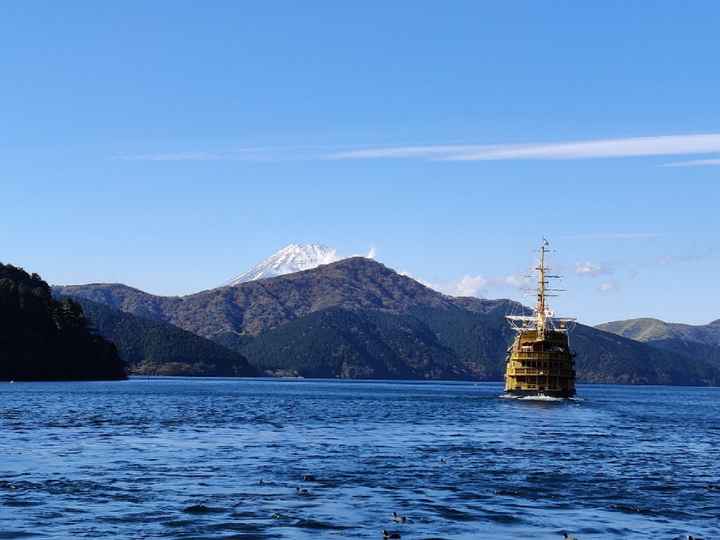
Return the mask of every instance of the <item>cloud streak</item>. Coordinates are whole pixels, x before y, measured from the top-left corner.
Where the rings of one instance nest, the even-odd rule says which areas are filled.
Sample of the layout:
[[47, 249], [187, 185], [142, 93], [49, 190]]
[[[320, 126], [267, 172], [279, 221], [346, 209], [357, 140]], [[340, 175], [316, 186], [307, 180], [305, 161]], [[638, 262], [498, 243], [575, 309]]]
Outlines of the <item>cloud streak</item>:
[[569, 235], [557, 237], [565, 240], [635, 240], [652, 239], [660, 237], [661, 235], [657, 233], [624, 233], [593, 233], [574, 235]]
[[612, 273], [610, 269], [604, 266], [597, 264], [592, 263], [588, 261], [576, 263], [575, 273], [580, 276], [595, 277], [604, 275]]
[[163, 152], [136, 154], [126, 154], [115, 156], [115, 159], [125, 161], [154, 161], [158, 162], [195, 161], [273, 161], [280, 157], [287, 159], [294, 155], [293, 152], [297, 152], [296, 148], [275, 149], [268, 147], [247, 147], [221, 151], [194, 151], [172, 152]]
[[609, 294], [618, 292], [620, 288], [617, 281], [608, 281], [600, 284], [597, 289], [599, 293], [605, 294]]
[[224, 154], [208, 152], [180, 152], [176, 153], [164, 153], [148, 154], [126, 155], [117, 156], [116, 159], [127, 161], [213, 161], [227, 159], [229, 158]]
[[432, 284], [422, 282], [427, 286], [448, 295], [458, 297], [474, 296], [475, 297], [483, 297], [492, 291], [507, 289], [514, 289], [521, 290], [527, 287], [531, 284], [531, 280], [525, 276], [513, 274], [507, 276], [497, 277], [487, 277], [480, 275], [465, 275], [456, 281]]
[[479, 145], [439, 145], [367, 148], [337, 152], [328, 156], [329, 159], [419, 159], [454, 161], [529, 160], [563, 160], [654, 156], [687, 155], [720, 152], [720, 133], [689, 135], [671, 135], [546, 143]]
[[[716, 154], [720, 152], [720, 132], [688, 135], [663, 135], [657, 136], [557, 142], [534, 142], [522, 144], [447, 144], [404, 146], [352, 147], [324, 146], [248, 147], [212, 150], [146, 153], [118, 155], [115, 159], [130, 161], [151, 161], [162, 162], [185, 161], [258, 161], [319, 160], [416, 159], [434, 161], [497, 161], [520, 160], [569, 160], [667, 156], [688, 156], [700, 154]], [[711, 158], [681, 161], [664, 164], [665, 167], [686, 167], [720, 165], [720, 158]]]
[[668, 163], [663, 165], [665, 167], [691, 167], [714, 166], [720, 166], [720, 158], [712, 158], [710, 159], [692, 160]]

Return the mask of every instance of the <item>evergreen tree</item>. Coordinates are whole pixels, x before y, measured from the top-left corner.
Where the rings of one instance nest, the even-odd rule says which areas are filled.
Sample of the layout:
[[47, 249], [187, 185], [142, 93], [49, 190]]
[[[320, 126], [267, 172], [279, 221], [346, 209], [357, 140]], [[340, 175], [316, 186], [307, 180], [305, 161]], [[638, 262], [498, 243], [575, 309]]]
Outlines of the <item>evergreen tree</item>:
[[118, 379], [126, 377], [125, 367], [114, 345], [92, 331], [80, 305], [71, 299], [57, 301], [52, 298], [49, 285], [35, 273], [29, 274], [21, 268], [0, 264], [0, 380]]

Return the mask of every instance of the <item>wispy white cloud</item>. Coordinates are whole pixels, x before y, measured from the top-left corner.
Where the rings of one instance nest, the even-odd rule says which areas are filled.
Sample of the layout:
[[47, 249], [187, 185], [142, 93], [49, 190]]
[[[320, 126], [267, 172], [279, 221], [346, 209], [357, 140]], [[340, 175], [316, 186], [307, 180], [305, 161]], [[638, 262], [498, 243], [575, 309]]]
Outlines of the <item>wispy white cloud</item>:
[[664, 266], [680, 263], [691, 263], [703, 261], [713, 256], [713, 250], [709, 250], [701, 254], [678, 255], [665, 254], [657, 258], [657, 263]]
[[277, 159], [285, 159], [298, 150], [294, 148], [276, 149], [268, 147], [244, 147], [221, 151], [202, 151], [141, 153], [142, 154], [123, 154], [115, 156], [115, 159], [127, 161], [220, 161], [273, 161]]
[[480, 148], [487, 149], [500, 148], [500, 146], [456, 145], [429, 145], [425, 146], [402, 146], [378, 147], [346, 150], [327, 155], [328, 159], [362, 159], [385, 158], [428, 158], [445, 159], [448, 155], [465, 153], [475, 151]]
[[593, 233], [561, 236], [557, 238], [565, 240], [623, 240], [650, 239], [657, 238], [661, 236], [659, 233], [639, 233], [633, 232], [627, 233], [621, 232], [619, 233]]
[[601, 283], [598, 287], [598, 292], [605, 294], [615, 293], [619, 291], [619, 284], [615, 281], [609, 281]]
[[528, 159], [541, 160], [556, 160], [677, 155], [685, 155], [720, 152], [720, 133], [688, 135], [672, 135], [545, 143], [478, 145], [438, 145], [366, 148], [337, 152], [327, 157], [333, 159], [420, 158], [436, 160], [461, 161], [512, 160]]
[[226, 159], [225, 154], [208, 152], [181, 152], [179, 153], [164, 153], [146, 154], [124, 155], [116, 156], [116, 159], [130, 161], [212, 161]]
[[665, 167], [691, 167], [714, 166], [720, 166], [720, 158], [712, 158], [710, 159], [706, 159], [694, 160], [675, 162], [668, 163], [663, 165]]
[[576, 263], [575, 273], [580, 276], [595, 277], [605, 275], [612, 273], [611, 269], [605, 266], [600, 265], [592, 263], [588, 261]]
[[[250, 161], [392, 159], [422, 159], [440, 161], [540, 160], [573, 160], [578, 159], [709, 154], [720, 152], [720, 132], [689, 135], [674, 135], [552, 142], [533, 142], [521, 144], [444, 144], [365, 147], [309, 146], [246, 147], [217, 150], [142, 153], [117, 155], [116, 159], [132, 161], [210, 161], [227, 160]], [[670, 167], [713, 165], [720, 165], [720, 158], [711, 158], [665, 164]]]
[[466, 275], [456, 280], [448, 282], [431, 284], [425, 282], [424, 284], [447, 295], [454, 296], [467, 296], [484, 297], [494, 291], [499, 291], [505, 289], [522, 289], [527, 287], [531, 284], [529, 278], [521, 275], [512, 274], [507, 276], [497, 277], [487, 277], [480, 275]]
[[474, 276], [466, 275], [456, 282], [446, 285], [446, 293], [455, 296], [480, 296], [486, 289], [489, 283], [488, 279], [487, 279], [482, 276]]

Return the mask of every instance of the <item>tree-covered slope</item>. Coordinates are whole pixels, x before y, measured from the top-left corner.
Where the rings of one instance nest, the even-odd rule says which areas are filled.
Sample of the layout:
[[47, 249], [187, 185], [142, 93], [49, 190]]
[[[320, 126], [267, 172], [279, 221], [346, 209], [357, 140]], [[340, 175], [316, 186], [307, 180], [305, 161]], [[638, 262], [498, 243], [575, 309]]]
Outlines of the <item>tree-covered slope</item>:
[[56, 300], [52, 298], [49, 286], [36, 274], [30, 275], [22, 269], [10, 265], [0, 264], [0, 380], [55, 380], [118, 379], [126, 378], [125, 366], [112, 343], [92, 332], [80, 305], [71, 299]]
[[605, 323], [597, 326], [596, 328], [646, 343], [658, 349], [671, 352], [686, 357], [703, 360], [720, 367], [720, 319], [705, 325], [692, 325], [676, 323], [669, 323], [655, 319], [646, 318], [628, 320]]
[[657, 319], [647, 318], [639, 318], [605, 323], [597, 326], [597, 328], [643, 342], [649, 342], [675, 339], [699, 343], [712, 346], [720, 346], [720, 320], [712, 322], [706, 325], [693, 325], [677, 323], [668, 323]]
[[178, 328], [170, 324], [133, 315], [87, 299], [78, 299], [85, 313], [100, 334], [115, 343], [121, 356], [128, 364], [131, 373], [150, 375], [237, 376], [252, 376], [258, 373], [239, 352], [233, 351], [214, 342]]
[[704, 358], [687, 356], [670, 351], [658, 349], [650, 345], [584, 325], [578, 325], [571, 335], [571, 345], [578, 354], [576, 358], [576, 367], [579, 379], [583, 381], [601, 383], [644, 384], [696, 385], [700, 386], [709, 385], [716, 386], [720, 385], [720, 368]]
[[[720, 370], [704, 360], [687, 357], [655, 349], [646, 344], [601, 331], [588, 326], [577, 324], [570, 335], [571, 347], [576, 354], [576, 368], [578, 380], [582, 382], [637, 384], [720, 385]], [[528, 311], [520, 305], [510, 301], [487, 301], [475, 299], [461, 299], [460, 303], [473, 310], [444, 310], [421, 308], [414, 310], [413, 314], [421, 320], [435, 333], [440, 343], [455, 353], [459, 362], [477, 379], [502, 379], [506, 353], [514, 335], [505, 319], [506, 314]]]
[[254, 337], [241, 350], [262, 369], [278, 374], [309, 377], [435, 379], [468, 378], [472, 375], [457, 362], [455, 354], [440, 343], [432, 331], [417, 318], [378, 311], [353, 311], [341, 308], [330, 308], [312, 313]]

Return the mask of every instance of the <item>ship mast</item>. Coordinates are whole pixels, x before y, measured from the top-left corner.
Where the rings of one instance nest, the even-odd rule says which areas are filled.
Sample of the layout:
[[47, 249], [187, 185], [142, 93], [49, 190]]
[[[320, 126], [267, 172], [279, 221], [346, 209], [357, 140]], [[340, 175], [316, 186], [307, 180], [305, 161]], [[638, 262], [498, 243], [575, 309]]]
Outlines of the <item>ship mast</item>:
[[540, 338], [544, 337], [546, 325], [546, 287], [547, 283], [546, 278], [546, 271], [548, 270], [545, 266], [545, 254], [548, 250], [546, 248], [550, 243], [544, 238], [540, 251], [540, 260], [539, 264], [536, 268], [538, 275], [537, 303], [536, 306], [537, 327], [538, 337]]
[[539, 250], [540, 256], [538, 264], [534, 269], [537, 273], [536, 302], [533, 315], [505, 315], [514, 330], [521, 333], [527, 331], [534, 330], [538, 340], [544, 340], [548, 331], [559, 332], [567, 332], [575, 319], [567, 317], [558, 318], [548, 306], [546, 298], [557, 295], [552, 293], [564, 290], [549, 287], [549, 280], [562, 277], [550, 273], [550, 268], [545, 265], [545, 255], [550, 252], [548, 240], [544, 238]]

